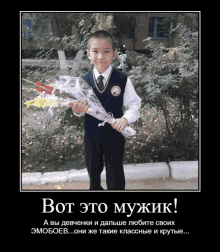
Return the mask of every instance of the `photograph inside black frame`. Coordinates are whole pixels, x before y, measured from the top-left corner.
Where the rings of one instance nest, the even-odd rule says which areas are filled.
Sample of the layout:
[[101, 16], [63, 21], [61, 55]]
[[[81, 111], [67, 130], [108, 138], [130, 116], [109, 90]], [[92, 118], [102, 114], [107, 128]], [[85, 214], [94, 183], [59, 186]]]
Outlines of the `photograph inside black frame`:
[[21, 146], [20, 191], [172, 191], [200, 191], [199, 150], [199, 28], [200, 12], [31, 12], [20, 12], [20, 22], [21, 94]]

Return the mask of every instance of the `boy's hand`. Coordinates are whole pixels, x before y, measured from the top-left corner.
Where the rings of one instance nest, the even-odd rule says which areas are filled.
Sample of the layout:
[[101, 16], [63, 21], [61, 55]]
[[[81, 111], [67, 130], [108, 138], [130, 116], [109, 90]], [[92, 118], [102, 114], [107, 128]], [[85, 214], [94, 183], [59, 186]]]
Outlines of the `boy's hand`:
[[115, 129], [120, 132], [122, 132], [124, 128], [128, 125], [128, 122], [126, 118], [124, 117], [122, 117], [118, 119], [113, 120], [115, 121], [111, 123], [111, 126]]
[[59, 89], [55, 89], [54, 92], [56, 93], [60, 93]]
[[72, 103], [72, 102], [68, 104], [71, 106], [71, 107], [74, 113], [79, 113], [86, 112], [88, 110], [89, 106], [88, 107], [85, 101], [76, 100], [78, 101], [76, 103]]

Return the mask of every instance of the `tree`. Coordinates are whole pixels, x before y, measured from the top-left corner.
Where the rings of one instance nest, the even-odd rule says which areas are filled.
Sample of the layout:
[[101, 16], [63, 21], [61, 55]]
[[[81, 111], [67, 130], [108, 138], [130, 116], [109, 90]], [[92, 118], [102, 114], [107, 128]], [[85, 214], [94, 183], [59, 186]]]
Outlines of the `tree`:
[[[180, 43], [177, 48], [170, 48], [170, 52], [167, 54], [163, 54], [167, 50], [162, 43], [158, 46], [155, 46], [154, 41], [148, 38], [149, 42], [148, 46], [152, 52], [152, 58], [143, 59], [138, 67], [130, 72], [132, 80], [138, 93], [142, 99], [142, 105], [149, 104], [155, 107], [159, 110], [163, 111], [166, 123], [167, 135], [165, 141], [170, 151], [171, 156], [174, 151], [184, 153], [186, 159], [189, 160], [197, 155], [198, 149], [197, 137], [196, 136], [198, 132], [198, 31], [191, 26], [186, 25], [189, 24], [184, 22], [182, 23], [176, 23], [177, 26], [172, 28], [171, 33], [178, 26]], [[189, 20], [183, 18], [183, 21]]]
[[[57, 44], [58, 55], [59, 55], [61, 69], [65, 68], [66, 66], [65, 55], [63, 48], [63, 42], [68, 39], [68, 34], [72, 39], [70, 28], [73, 25], [77, 28], [78, 32], [78, 40], [76, 44], [74, 45], [75, 49], [78, 49], [77, 56], [76, 54], [75, 60], [72, 67], [72, 76], [73, 74], [74, 76], [77, 71], [83, 56], [83, 49], [85, 49], [85, 39], [86, 39], [94, 24], [95, 23], [88, 20], [94, 20], [92, 19], [91, 18], [91, 13], [56, 13], [51, 13], [52, 25], [54, 28], [54, 32], [55, 40]], [[58, 40], [55, 39], [58, 38]], [[67, 45], [68, 47], [68, 42]]]
[[[48, 22], [52, 24], [52, 32], [47, 35], [46, 43], [53, 41], [55, 49], [58, 51], [58, 56], [60, 61], [60, 65], [61, 69], [66, 69], [66, 59], [64, 49], [74, 49], [79, 51], [76, 58], [78, 60], [77, 63], [79, 63], [83, 55], [82, 50], [85, 49], [85, 41], [94, 25], [93, 13], [57, 13], [51, 12], [53, 13], [36, 13], [33, 22], [33, 30], [46, 29]], [[73, 67], [76, 73], [77, 68], [79, 64], [75, 64], [74, 62]], [[75, 26], [75, 30], [76, 34], [72, 35], [72, 26]], [[33, 33], [34, 39], [38, 40], [36, 33]]]
[[54, 31], [55, 41], [56, 49], [57, 49], [60, 62], [60, 67], [62, 70], [66, 68], [66, 59], [65, 54], [63, 49], [63, 45], [61, 41], [61, 29], [59, 27], [59, 22], [57, 13], [51, 13], [51, 17], [53, 30]]
[[122, 43], [123, 36], [124, 37], [135, 38], [135, 34], [136, 18], [139, 14], [140, 13], [119, 13], [115, 12], [117, 13], [113, 13], [114, 21], [114, 25], [113, 34], [117, 39], [118, 37], [118, 45], [119, 47]]

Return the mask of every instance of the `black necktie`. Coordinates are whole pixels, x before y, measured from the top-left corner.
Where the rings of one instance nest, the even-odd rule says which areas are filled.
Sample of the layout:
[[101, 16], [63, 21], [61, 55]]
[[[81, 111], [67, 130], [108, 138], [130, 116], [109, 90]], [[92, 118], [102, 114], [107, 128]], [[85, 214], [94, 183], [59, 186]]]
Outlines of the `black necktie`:
[[97, 83], [100, 91], [102, 91], [104, 89], [104, 85], [103, 80], [104, 78], [101, 74], [97, 79]]

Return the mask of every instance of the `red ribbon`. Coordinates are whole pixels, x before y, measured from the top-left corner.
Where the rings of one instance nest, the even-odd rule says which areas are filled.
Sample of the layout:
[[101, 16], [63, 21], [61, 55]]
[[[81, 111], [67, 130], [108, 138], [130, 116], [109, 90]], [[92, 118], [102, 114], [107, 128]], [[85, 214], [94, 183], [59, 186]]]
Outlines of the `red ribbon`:
[[[51, 90], [52, 91], [46, 90], [44, 90], [46, 94], [52, 94], [53, 87], [47, 86], [49, 85], [44, 84], [43, 87], [44, 87]], [[41, 86], [41, 82], [39, 81], [35, 84], [39, 87], [35, 88], [40, 92], [44, 91], [43, 90]]]

